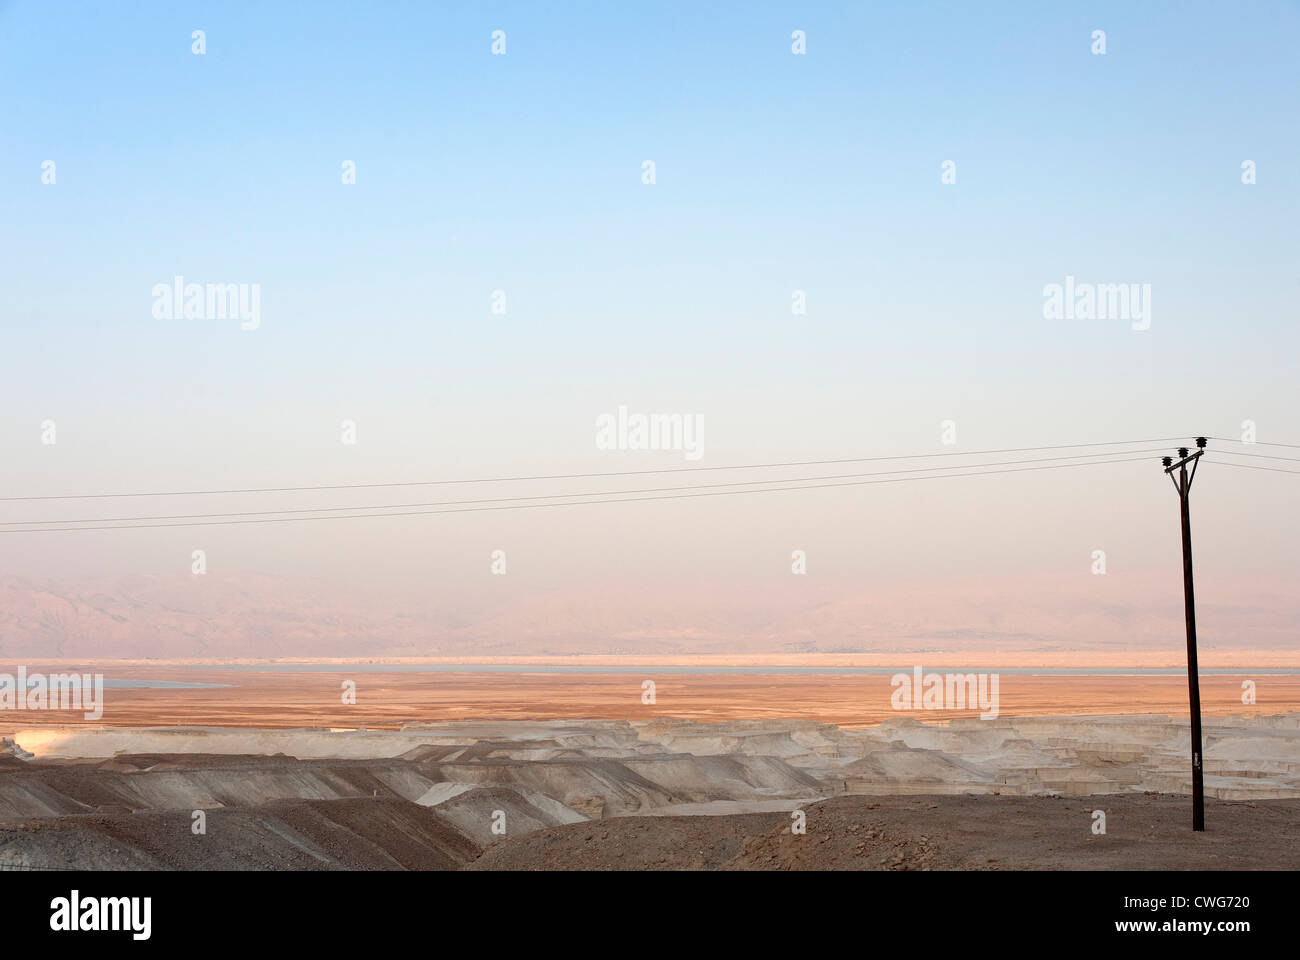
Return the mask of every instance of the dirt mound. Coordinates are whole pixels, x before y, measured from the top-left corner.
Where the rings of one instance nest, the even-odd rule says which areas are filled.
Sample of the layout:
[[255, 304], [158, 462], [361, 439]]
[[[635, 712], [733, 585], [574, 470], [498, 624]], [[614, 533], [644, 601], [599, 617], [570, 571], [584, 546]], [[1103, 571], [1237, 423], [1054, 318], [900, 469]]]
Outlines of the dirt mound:
[[426, 762], [419, 765], [421, 772], [432, 781], [459, 781], [489, 786], [525, 790], [551, 798], [589, 817], [631, 814], [686, 799], [633, 771], [623, 761], [601, 758], [576, 761], [545, 761], [521, 762], [494, 760], [456, 762]]
[[293, 760], [284, 754], [228, 754], [214, 755], [174, 753], [119, 753], [95, 765], [97, 770], [125, 772], [182, 769], [194, 769], [202, 767], [224, 768], [246, 766], [265, 766], [269, 762]]
[[435, 870], [456, 869], [474, 857], [481, 849], [432, 811], [407, 801], [388, 798], [321, 801], [284, 801], [236, 810], [207, 810], [205, 834], [195, 835], [189, 812], [153, 812], [108, 816], [87, 816], [40, 820], [38, 836], [32, 823], [0, 828], [0, 856], [12, 861], [29, 862], [37, 868], [231, 870]]
[[774, 757], [743, 755], [719, 756], [671, 755], [628, 758], [620, 762], [625, 768], [672, 792], [682, 802], [743, 799], [757, 796], [820, 797], [826, 794], [820, 781]]
[[244, 757], [124, 755], [111, 760], [80, 763], [64, 761], [29, 763], [0, 777], [0, 821], [117, 809], [148, 811], [211, 809], [221, 807], [246, 807], [282, 800], [329, 800], [356, 797], [401, 797], [413, 801], [433, 785], [413, 765], [400, 761], [301, 761], [285, 756], [252, 756]]
[[[569, 824], [584, 820], [581, 815], [547, 798], [512, 790], [474, 787], [459, 792], [431, 807], [437, 815], [455, 827], [465, 837], [474, 843], [476, 850], [498, 839], [501, 829], [508, 835], [522, 835], [559, 824]], [[494, 825], [498, 833], [493, 832]]]

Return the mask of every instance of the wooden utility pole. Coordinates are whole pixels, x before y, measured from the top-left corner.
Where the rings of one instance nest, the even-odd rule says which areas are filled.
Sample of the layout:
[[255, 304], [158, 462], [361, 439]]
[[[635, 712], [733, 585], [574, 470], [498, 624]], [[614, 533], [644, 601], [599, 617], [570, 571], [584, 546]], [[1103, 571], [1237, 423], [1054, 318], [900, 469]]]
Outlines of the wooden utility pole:
[[[1189, 495], [1200, 457], [1204, 453], [1207, 441], [1205, 437], [1197, 437], [1197, 452], [1189, 455], [1188, 448], [1178, 448], [1179, 461], [1175, 463], [1171, 457], [1163, 457], [1164, 467], [1179, 494], [1180, 504], [1184, 585], [1191, 737], [1193, 810], [1193, 831], [1204, 831], [1204, 802], [1201, 715], [1197, 653], [1189, 504]], [[1175, 479], [1172, 473], [1179, 470], [1179, 476]], [[1189, 463], [1193, 466], [1189, 475], [1188, 468]]]

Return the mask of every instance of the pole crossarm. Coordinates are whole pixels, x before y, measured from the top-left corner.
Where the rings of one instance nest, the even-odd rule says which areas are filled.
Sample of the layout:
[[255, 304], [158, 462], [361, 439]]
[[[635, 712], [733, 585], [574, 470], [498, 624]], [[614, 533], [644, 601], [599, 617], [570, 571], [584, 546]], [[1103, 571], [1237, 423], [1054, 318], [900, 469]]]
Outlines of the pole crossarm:
[[[1199, 449], [1194, 453], [1189, 455], [1167, 467], [1163, 470], [1167, 474], [1179, 469], [1186, 464], [1193, 464], [1205, 453], [1205, 449]], [[1195, 466], [1193, 466], [1193, 475], [1195, 471]]]

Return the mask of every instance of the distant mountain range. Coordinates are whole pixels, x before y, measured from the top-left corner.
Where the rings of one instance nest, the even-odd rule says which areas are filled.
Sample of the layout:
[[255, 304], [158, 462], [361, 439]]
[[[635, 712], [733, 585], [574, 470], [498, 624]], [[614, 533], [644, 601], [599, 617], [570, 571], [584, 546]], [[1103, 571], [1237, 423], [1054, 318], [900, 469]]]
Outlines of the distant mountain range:
[[[64, 581], [0, 577], [0, 658], [72, 657], [237, 658], [622, 653], [801, 653], [1178, 649], [1183, 641], [1182, 579], [1174, 575], [977, 577], [921, 583], [856, 584], [793, 576], [752, 582], [596, 584], [585, 588], [468, 591], [430, 589], [418, 595], [262, 574], [142, 575]], [[1300, 636], [1300, 597], [1293, 584], [1242, 579], [1241, 584], [1198, 583], [1198, 623], [1204, 648], [1294, 649]]]

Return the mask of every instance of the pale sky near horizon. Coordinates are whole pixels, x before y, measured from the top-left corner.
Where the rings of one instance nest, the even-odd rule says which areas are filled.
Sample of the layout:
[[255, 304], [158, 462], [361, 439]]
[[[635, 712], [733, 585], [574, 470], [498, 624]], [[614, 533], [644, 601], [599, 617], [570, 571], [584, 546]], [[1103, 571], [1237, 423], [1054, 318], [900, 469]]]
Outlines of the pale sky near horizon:
[[[1204, 435], [1234, 438], [1251, 419], [1262, 441], [1300, 444], [1297, 222], [1300, 175], [1300, 13], [1294, 4], [872, 4], [576, 5], [403, 3], [289, 5], [0, 4], [0, 264], [0, 480], [5, 496], [393, 481], [688, 466], [680, 452], [598, 451], [595, 419], [618, 409], [702, 417], [704, 465], [956, 451]], [[0, 575], [68, 577], [186, 571], [199, 547], [215, 569], [335, 577], [452, 593], [489, 575], [489, 552], [507, 550], [510, 583], [561, 588], [721, 577], [741, 593], [808, 552], [809, 576], [933, 582], [980, 573], [1015, 578], [1043, 572], [1088, 575], [1093, 550], [1106, 550], [1110, 575], [1178, 568], [1177, 499], [1152, 452], [1144, 462], [998, 476], [680, 501], [338, 522], [0, 536]], [[1205, 464], [1192, 495], [1197, 566], [1207, 580], [1300, 574], [1298, 477]], [[247, 498], [0, 503], [0, 520], [402, 503], [504, 495], [492, 485]], [[180, 274], [189, 282], [260, 284], [260, 327], [243, 331], [236, 319], [156, 319], [151, 290]], [[1069, 278], [1093, 284], [1150, 284], [1150, 329], [1134, 330], [1127, 319], [1044, 319], [1043, 287]], [[706, 474], [639, 478], [624, 487], [708, 482]], [[957, 446], [940, 445], [943, 420], [956, 422]], [[357, 444], [339, 442], [343, 419], [357, 422]], [[806, 31], [807, 54], [791, 53], [791, 31]], [[618, 485], [589, 479], [562, 488], [597, 491]], [[506, 32], [506, 55], [492, 55], [492, 31]], [[806, 291], [807, 314], [791, 313], [794, 290]], [[1296, 448], [1234, 448], [1300, 458]], [[506, 291], [506, 314], [491, 312], [494, 290]], [[356, 162], [356, 184], [341, 183], [343, 162]], [[206, 53], [192, 53], [193, 30], [205, 30]], [[45, 420], [57, 424], [57, 443], [41, 443]]]

